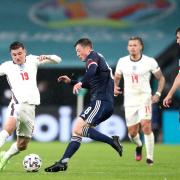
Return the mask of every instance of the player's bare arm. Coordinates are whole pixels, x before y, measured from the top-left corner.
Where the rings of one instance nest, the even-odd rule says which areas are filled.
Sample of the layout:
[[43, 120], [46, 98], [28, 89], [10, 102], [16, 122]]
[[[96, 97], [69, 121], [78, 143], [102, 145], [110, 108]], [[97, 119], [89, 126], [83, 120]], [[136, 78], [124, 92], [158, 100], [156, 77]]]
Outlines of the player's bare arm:
[[63, 82], [67, 84], [71, 83], [71, 79], [67, 76], [65, 75], [61, 75], [63, 76], [59, 76], [57, 80], [59, 82]]
[[119, 96], [117, 95], [122, 94], [122, 91], [120, 90], [119, 83], [121, 79], [122, 75], [121, 75], [117, 73], [115, 73], [114, 80], [114, 96]]
[[82, 87], [82, 82], [79, 82], [75, 84], [73, 88], [73, 94], [78, 94], [79, 91]]
[[37, 57], [39, 61], [43, 64], [48, 63], [52, 63], [56, 64], [61, 62], [62, 60], [59, 56], [55, 55], [41, 55]]
[[169, 92], [168, 94], [163, 101], [163, 105], [166, 107], [170, 107], [170, 103], [171, 105], [173, 95], [175, 92], [180, 86], [180, 73], [178, 73], [178, 75], [176, 77], [172, 87]]
[[165, 84], [165, 79], [160, 69], [159, 71], [157, 71], [154, 75], [155, 77], [158, 81], [158, 87], [156, 92], [152, 97], [152, 103], [156, 103], [159, 102], [160, 97]]
[[[57, 80], [59, 81], [57, 82], [63, 82], [67, 84], [70, 84], [71, 82], [71, 80], [68, 76], [64, 75], [63, 76], [59, 76]], [[73, 94], [78, 94], [78, 92], [82, 87], [82, 82], [80, 82], [76, 83], [73, 87]]]

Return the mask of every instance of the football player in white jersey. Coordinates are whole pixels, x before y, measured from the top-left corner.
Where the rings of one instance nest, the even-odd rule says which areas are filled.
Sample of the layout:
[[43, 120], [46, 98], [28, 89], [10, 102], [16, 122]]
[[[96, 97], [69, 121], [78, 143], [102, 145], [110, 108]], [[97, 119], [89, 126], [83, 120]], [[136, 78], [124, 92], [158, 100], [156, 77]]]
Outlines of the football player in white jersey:
[[[179, 72], [176, 77], [172, 86], [166, 97], [165, 97], [163, 101], [163, 105], [166, 107], [169, 107], [172, 101], [172, 99], [173, 95], [178, 88], [180, 88], [180, 59], [179, 61]], [[180, 44], [180, 28], [179, 26], [176, 30], [176, 41], [179, 46]]]
[[[127, 56], [120, 58], [118, 62], [116, 67], [114, 80], [115, 84], [114, 89], [114, 95], [116, 96], [120, 94], [121, 92], [119, 85], [119, 83], [123, 75], [124, 81], [124, 102], [126, 123], [128, 128], [128, 134], [130, 139], [137, 145], [136, 150], [135, 159], [139, 162], [142, 158], [142, 143], [139, 135], [140, 127], [144, 135], [145, 144], [146, 150], [146, 155], [147, 153], [146, 161], [148, 165], [153, 165], [154, 140], [154, 136], [152, 130], [151, 124], [152, 110], [152, 103], [157, 103], [159, 100], [165, 83], [165, 79], [155, 59], [147, 56], [142, 53], [144, 46], [142, 39], [139, 37], [131, 37], [128, 42], [127, 48], [129, 53]], [[152, 95], [150, 83], [151, 72], [158, 81], [158, 87], [156, 93]]]
[[35, 107], [40, 104], [40, 96], [39, 91], [37, 87], [37, 82], [36, 78], [38, 66], [42, 64], [51, 63], [55, 64], [60, 62], [61, 58], [56, 55], [42, 55], [38, 56], [32, 55], [27, 55], [26, 50], [24, 46], [21, 42], [13, 42], [10, 46], [10, 53], [13, 61], [7, 61], [0, 65], [0, 76], [6, 75], [12, 94], [12, 99], [9, 105], [8, 110], [8, 117], [6, 121], [2, 131], [0, 133], [0, 148], [4, 144], [9, 136], [16, 130], [17, 138], [17, 142], [13, 143], [9, 150], [0, 152], [0, 171], [4, 168], [8, 161], [12, 156], [17, 154], [21, 151], [25, 150], [32, 136], [35, 120]]

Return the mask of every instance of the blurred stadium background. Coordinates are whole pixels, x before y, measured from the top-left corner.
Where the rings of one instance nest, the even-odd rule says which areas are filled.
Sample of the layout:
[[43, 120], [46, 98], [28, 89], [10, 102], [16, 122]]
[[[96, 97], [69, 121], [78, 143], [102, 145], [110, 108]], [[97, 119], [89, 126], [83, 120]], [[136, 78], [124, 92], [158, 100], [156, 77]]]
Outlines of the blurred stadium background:
[[[180, 57], [180, 48], [176, 45], [175, 36], [175, 30], [180, 24], [180, 1], [176, 0], [146, 0], [142, 1], [134, 0], [129, 0], [125, 1], [121, 0], [83, 0], [30, 0], [26, 1], [22, 0], [1, 0], [0, 11], [0, 63], [10, 59], [9, 50], [9, 44], [14, 40], [22, 41], [25, 45], [29, 53], [37, 55], [44, 54], [57, 54], [62, 56], [63, 62], [55, 66], [46, 66], [39, 69], [37, 80], [39, 89], [41, 93], [41, 106], [37, 108], [37, 121], [34, 138], [35, 140], [44, 142], [56, 140], [67, 142], [71, 134], [70, 130], [79, 110], [77, 109], [83, 102], [85, 106], [88, 99], [88, 93], [83, 91], [79, 97], [72, 94], [72, 87], [62, 84], [58, 84], [56, 79], [60, 75], [66, 74], [74, 78], [80, 78], [84, 72], [84, 64], [77, 59], [73, 46], [76, 40], [83, 37], [87, 37], [93, 40], [95, 50], [103, 54], [114, 72], [118, 58], [127, 54], [126, 48], [129, 37], [138, 35], [143, 38], [145, 45], [144, 53], [155, 58], [158, 62], [166, 78], [166, 85], [160, 103], [153, 106], [153, 129], [156, 136], [156, 142], [171, 144], [180, 144], [180, 127], [179, 118], [180, 96], [180, 90], [177, 90], [171, 108], [167, 109], [163, 108], [162, 104], [162, 100], [170, 88], [178, 71], [178, 60]], [[99, 129], [109, 135], [115, 134], [119, 134], [123, 141], [128, 140], [126, 127], [124, 121], [123, 96], [115, 98], [115, 110], [113, 115], [107, 122], [100, 125]], [[11, 95], [5, 77], [0, 77], [0, 128], [2, 128], [6, 115], [7, 106]], [[156, 82], [152, 78], [152, 89], [156, 90]]]

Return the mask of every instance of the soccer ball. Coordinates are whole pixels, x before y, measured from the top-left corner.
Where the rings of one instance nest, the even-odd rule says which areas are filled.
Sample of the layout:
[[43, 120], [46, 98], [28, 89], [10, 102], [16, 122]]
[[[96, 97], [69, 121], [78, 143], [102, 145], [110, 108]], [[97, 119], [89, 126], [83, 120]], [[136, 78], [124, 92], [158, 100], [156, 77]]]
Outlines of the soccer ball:
[[38, 172], [41, 167], [42, 163], [42, 161], [40, 157], [36, 154], [28, 154], [30, 155], [26, 155], [23, 160], [23, 165], [24, 169], [28, 172]]

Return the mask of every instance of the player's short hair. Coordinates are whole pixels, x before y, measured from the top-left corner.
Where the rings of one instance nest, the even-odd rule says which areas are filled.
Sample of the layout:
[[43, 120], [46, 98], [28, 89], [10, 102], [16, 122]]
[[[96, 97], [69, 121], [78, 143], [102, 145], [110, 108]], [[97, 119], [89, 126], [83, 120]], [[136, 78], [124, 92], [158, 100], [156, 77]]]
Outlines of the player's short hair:
[[91, 40], [87, 38], [82, 38], [78, 40], [74, 45], [75, 48], [79, 43], [81, 46], [86, 46], [84, 47], [89, 46], [91, 49], [93, 46]]
[[12, 43], [11, 43], [9, 47], [10, 52], [12, 50], [20, 49], [18, 48], [22, 47], [20, 48], [25, 49], [24, 45], [23, 44], [23, 43], [16, 41]]
[[142, 52], [144, 49], [144, 43], [141, 37], [137, 36], [133, 36], [129, 38], [129, 42], [131, 40], [138, 40], [142, 46]]
[[177, 35], [178, 32], [180, 32], [180, 28], [179, 26], [176, 30], [175, 34]]

